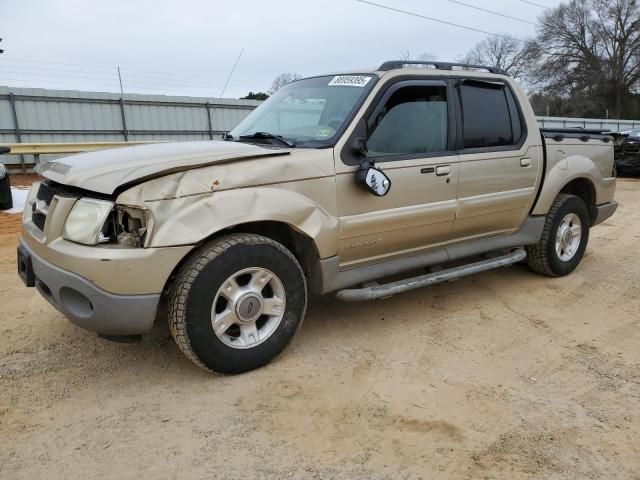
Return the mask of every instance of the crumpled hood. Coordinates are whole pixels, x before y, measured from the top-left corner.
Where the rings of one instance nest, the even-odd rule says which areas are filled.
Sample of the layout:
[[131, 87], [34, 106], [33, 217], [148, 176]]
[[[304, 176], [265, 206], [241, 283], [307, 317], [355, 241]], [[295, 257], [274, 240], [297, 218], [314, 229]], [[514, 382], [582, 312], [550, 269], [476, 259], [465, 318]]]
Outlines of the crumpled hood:
[[132, 185], [153, 178], [171, 173], [214, 164], [253, 158], [286, 155], [291, 153], [285, 149], [269, 148], [243, 143], [220, 141], [192, 141], [186, 142], [161, 143], [108, 149], [78, 154], [41, 164], [38, 172], [46, 178], [62, 184], [100, 193], [111, 195], [120, 187]]

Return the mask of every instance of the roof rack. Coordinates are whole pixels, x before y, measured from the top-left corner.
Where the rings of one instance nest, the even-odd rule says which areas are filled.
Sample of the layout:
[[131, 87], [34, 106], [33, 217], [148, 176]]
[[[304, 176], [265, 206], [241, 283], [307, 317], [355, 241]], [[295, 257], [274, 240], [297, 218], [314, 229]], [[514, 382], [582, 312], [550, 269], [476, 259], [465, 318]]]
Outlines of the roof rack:
[[461, 69], [474, 70], [485, 70], [491, 73], [495, 74], [508, 75], [504, 71], [496, 67], [480, 65], [432, 61], [397, 60], [391, 60], [383, 63], [378, 69], [380, 71], [387, 71], [404, 68], [404, 65], [427, 65], [432, 66], [439, 70], [452, 70], [456, 67], [461, 67]]

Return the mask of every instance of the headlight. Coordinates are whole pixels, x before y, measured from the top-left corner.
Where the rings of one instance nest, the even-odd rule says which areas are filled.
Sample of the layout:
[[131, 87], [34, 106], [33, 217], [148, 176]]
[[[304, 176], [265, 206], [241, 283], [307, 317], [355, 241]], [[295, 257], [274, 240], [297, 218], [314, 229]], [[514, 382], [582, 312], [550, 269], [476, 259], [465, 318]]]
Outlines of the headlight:
[[81, 198], [73, 206], [66, 220], [63, 235], [67, 239], [79, 243], [90, 245], [95, 245], [101, 242], [101, 234], [106, 221], [114, 206], [114, 202], [87, 198]]

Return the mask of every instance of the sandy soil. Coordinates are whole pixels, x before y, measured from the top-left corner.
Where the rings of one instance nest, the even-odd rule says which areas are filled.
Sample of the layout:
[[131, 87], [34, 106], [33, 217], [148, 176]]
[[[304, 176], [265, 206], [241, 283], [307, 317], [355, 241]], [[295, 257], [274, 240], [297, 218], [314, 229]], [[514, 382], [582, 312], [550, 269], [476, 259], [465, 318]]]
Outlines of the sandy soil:
[[328, 297], [312, 305], [302, 330], [285, 354], [264, 369], [236, 377], [213, 376], [193, 366], [176, 348], [165, 325], [160, 324], [138, 346], [108, 343], [70, 324], [31, 289], [24, 288], [14, 272], [18, 222], [8, 226], [6, 216], [0, 216], [0, 479], [258, 478], [263, 479], [545, 478], [639, 479], [640, 470], [640, 181], [619, 181], [620, 212], [594, 232], [584, 261], [573, 275], [558, 280], [537, 276], [521, 265], [367, 304], [342, 304]]
[[28, 173], [24, 174], [20, 174], [12, 173], [9, 177], [11, 186], [20, 187], [30, 186], [33, 182], [40, 178], [37, 174], [32, 174]]

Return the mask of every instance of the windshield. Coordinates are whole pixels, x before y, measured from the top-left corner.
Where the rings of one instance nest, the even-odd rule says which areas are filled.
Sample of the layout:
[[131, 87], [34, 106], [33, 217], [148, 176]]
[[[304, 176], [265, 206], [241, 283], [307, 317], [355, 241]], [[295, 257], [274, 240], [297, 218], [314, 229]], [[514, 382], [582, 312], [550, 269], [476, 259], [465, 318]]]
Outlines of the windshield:
[[361, 103], [375, 82], [371, 75], [339, 75], [310, 78], [297, 81], [282, 88], [255, 110], [229, 133], [235, 141], [248, 136], [264, 140], [267, 134], [280, 137], [297, 145], [317, 147], [333, 144], [337, 135], [343, 128], [353, 112]]

